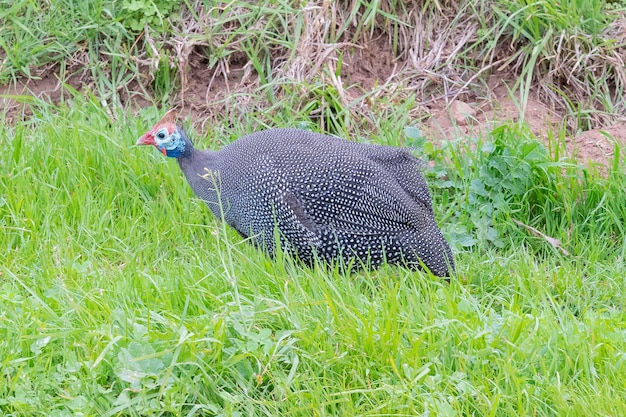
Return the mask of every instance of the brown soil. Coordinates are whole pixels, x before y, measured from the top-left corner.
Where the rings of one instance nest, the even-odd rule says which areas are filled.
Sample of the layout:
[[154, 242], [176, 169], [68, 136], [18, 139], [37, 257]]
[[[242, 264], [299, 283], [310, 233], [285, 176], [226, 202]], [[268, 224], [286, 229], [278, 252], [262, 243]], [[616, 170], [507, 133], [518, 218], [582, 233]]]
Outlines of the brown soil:
[[6, 113], [6, 121], [11, 124], [22, 115], [31, 115], [30, 109], [27, 104], [31, 102], [32, 97], [36, 97], [45, 101], [58, 102], [62, 99], [62, 89], [54, 71], [49, 71], [38, 78], [24, 79], [19, 81], [16, 85], [10, 84], [11, 85], [0, 86], [0, 106]]
[[348, 86], [353, 86], [365, 92], [370, 91], [377, 85], [383, 85], [395, 78], [402, 65], [396, 61], [386, 39], [382, 37], [378, 37], [368, 43], [367, 47], [356, 49], [354, 53], [346, 56], [343, 65], [342, 70]]
[[[484, 136], [498, 124], [520, 121], [521, 116], [535, 135], [543, 141], [547, 141], [550, 133], [556, 136], [562, 127], [563, 115], [559, 114], [535, 98], [529, 97], [523, 111], [520, 111], [520, 94], [510, 92], [514, 83], [511, 76], [507, 77], [490, 77], [487, 83], [488, 87], [487, 96], [483, 99], [465, 102], [457, 100], [449, 104], [442, 100], [434, 101], [428, 105], [430, 116], [423, 129], [430, 137], [450, 140], [477, 135]], [[565, 145], [570, 156], [585, 164], [600, 164], [606, 166], [613, 164], [615, 145], [626, 148], [626, 119], [604, 128], [598, 128], [566, 136]], [[624, 157], [622, 152], [622, 162]]]
[[[519, 110], [519, 95], [509, 93], [515, 81], [511, 73], [490, 77], [482, 94], [464, 94], [460, 100], [455, 97], [447, 97], [422, 101], [419, 112], [426, 121], [421, 126], [429, 136], [436, 139], [455, 139], [474, 135], [485, 135], [496, 125], [508, 121], [517, 121], [522, 116], [537, 137], [546, 140], [548, 132], [559, 132], [564, 115], [558, 114], [533, 97], [529, 97], [523, 112]], [[194, 122], [201, 125], [217, 118], [230, 117], [237, 118], [237, 114], [246, 110], [253, 98], [249, 92], [258, 84], [258, 78], [244, 58], [231, 60], [228, 68], [210, 69], [206, 58], [198, 51], [192, 51], [188, 58], [188, 64], [177, 103], [184, 113], [191, 115]], [[356, 48], [352, 55], [344, 57], [341, 78], [332, 82], [339, 83], [347, 101], [355, 100], [366, 92], [382, 86], [401, 83], [402, 70], [406, 63], [398, 62], [386, 46], [385, 40], [375, 39], [365, 47]], [[20, 80], [16, 85], [0, 86], [0, 108], [5, 108], [8, 123], [29, 115], [29, 97], [36, 97], [46, 101], [57, 102], [72, 95], [64, 91], [59, 81], [58, 68], [53, 67], [35, 79]], [[613, 164], [615, 143], [626, 148], [626, 119], [611, 126], [591, 130], [567, 137], [565, 142], [569, 153], [583, 163]], [[131, 98], [120, 96], [120, 101], [125, 104], [132, 100], [131, 108], [147, 106], [152, 102], [138, 93]], [[66, 82], [79, 92], [84, 86], [89, 86], [89, 81], [75, 76]]]

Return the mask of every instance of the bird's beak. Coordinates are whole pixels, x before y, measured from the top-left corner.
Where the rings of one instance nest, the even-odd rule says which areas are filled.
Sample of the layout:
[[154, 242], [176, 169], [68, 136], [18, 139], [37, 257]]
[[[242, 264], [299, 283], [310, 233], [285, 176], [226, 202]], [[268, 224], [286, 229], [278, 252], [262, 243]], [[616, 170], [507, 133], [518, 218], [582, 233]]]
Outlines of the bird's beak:
[[154, 138], [152, 131], [149, 131], [138, 139], [136, 143], [136, 145], [151, 145], [156, 146]]

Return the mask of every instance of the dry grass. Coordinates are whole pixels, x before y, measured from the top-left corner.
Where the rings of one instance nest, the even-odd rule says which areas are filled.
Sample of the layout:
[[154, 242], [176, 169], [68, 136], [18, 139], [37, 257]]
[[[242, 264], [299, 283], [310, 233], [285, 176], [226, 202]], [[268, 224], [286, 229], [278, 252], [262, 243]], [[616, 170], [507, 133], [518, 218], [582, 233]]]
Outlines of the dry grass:
[[[626, 79], [624, 63], [626, 38], [623, 18], [618, 18], [597, 36], [580, 33], [575, 36], [566, 31], [550, 34], [540, 41], [540, 48], [510, 33], [490, 7], [490, 2], [418, 1], [404, 2], [384, 0], [376, 3], [377, 8], [368, 2], [354, 0], [350, 2], [313, 1], [298, 6], [295, 2], [258, 5], [253, 2], [236, 1], [205, 9], [199, 0], [183, 10], [182, 18], [173, 36], [160, 40], [144, 35], [153, 52], [150, 59], [143, 58], [147, 68], [156, 70], [164, 56], [159, 51], [164, 44], [174, 52], [167, 56], [170, 66], [176, 66], [181, 85], [180, 104], [187, 104], [187, 91], [198, 87], [191, 79], [199, 69], [209, 69], [210, 77], [203, 104], [192, 100], [192, 108], [204, 107], [208, 113], [223, 114], [225, 107], [238, 106], [245, 110], [267, 107], [272, 100], [258, 93], [271, 89], [273, 98], [285, 93], [293, 94], [293, 84], [308, 86], [320, 83], [331, 86], [340, 106], [359, 116], [367, 116], [367, 104], [384, 95], [401, 101], [414, 94], [419, 114], [419, 105], [442, 99], [449, 103], [457, 98], [481, 96], [482, 80], [495, 73], [510, 72], [519, 76], [517, 87], [522, 93], [522, 101], [531, 94], [559, 113], [569, 115], [568, 123], [571, 130], [607, 125], [626, 110], [620, 98]], [[306, 101], [312, 98], [304, 91], [298, 91]], [[363, 78], [369, 78], [369, 85], [363, 86]], [[486, 39], [485, 31], [491, 34], [492, 39]]]
[[[486, 56], [483, 65], [488, 65], [497, 60], [498, 71], [511, 71], [519, 76], [515, 88], [520, 90], [523, 106], [529, 94], [534, 94], [536, 99], [546, 104], [559, 113], [565, 115], [568, 128], [573, 132], [611, 125], [626, 111], [626, 105], [622, 98], [626, 82], [626, 18], [623, 13], [614, 15], [614, 20], [596, 34], [587, 33], [576, 27], [558, 30], [551, 28], [544, 33], [539, 30], [537, 34], [516, 35], [514, 30], [521, 30], [509, 21], [505, 22], [504, 29], [510, 24], [516, 28], [511, 31], [504, 31], [494, 36], [496, 42], [505, 46], [492, 49]], [[496, 15], [486, 18], [493, 21], [493, 28], [499, 28]]]
[[[566, 29], [556, 31], [551, 28], [534, 38], [527, 36], [514, 20], [524, 8], [513, 13], [505, 8], [517, 0], [381, 0], [376, 2], [315, 0], [306, 2], [273, 0], [261, 3], [244, 0], [212, 3], [212, 8], [199, 0], [182, 3], [179, 17], [170, 17], [170, 28], [166, 32], [147, 27], [133, 39], [131, 32], [116, 40], [103, 35], [96, 39], [77, 42], [60, 63], [47, 60], [30, 65], [30, 74], [43, 77], [53, 70], [59, 79], [77, 88], [87, 87], [106, 101], [150, 100], [155, 104], [175, 104], [208, 121], [240, 111], [265, 111], [284, 97], [297, 113], [310, 112], [313, 119], [319, 118], [324, 129], [335, 120], [345, 130], [355, 120], [374, 124], [369, 107], [393, 107], [398, 104], [412, 102], [407, 108], [413, 119], [429, 113], [424, 106], [434, 101], [449, 104], [457, 99], [477, 101], [486, 96], [486, 81], [491, 75], [505, 73], [518, 80], [514, 88], [519, 92], [522, 112], [529, 96], [533, 95], [558, 114], [564, 115], [571, 132], [609, 125], [626, 110], [622, 96], [626, 79], [626, 18], [618, 16], [598, 34]], [[98, 50], [93, 48], [96, 41], [102, 42]], [[531, 12], [524, 22], [536, 18]]]

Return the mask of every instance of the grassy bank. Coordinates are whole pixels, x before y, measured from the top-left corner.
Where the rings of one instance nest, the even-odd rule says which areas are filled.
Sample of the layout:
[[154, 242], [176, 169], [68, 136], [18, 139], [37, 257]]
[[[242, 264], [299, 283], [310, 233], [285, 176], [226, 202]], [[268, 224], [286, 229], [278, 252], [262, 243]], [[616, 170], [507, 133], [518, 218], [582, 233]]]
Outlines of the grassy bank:
[[[62, 12], [38, 2], [16, 2], [2, 13], [3, 81], [10, 82], [51, 69], [71, 85], [85, 84], [56, 103], [22, 96], [31, 106], [0, 125], [0, 309], [0, 414], [16, 416], [176, 416], [355, 416], [360, 415], [501, 416], [626, 416], [626, 229], [626, 178], [619, 146], [606, 169], [583, 167], [564, 156], [565, 128], [539, 143], [524, 124], [508, 123], [477, 139], [434, 143], [421, 132], [417, 104], [433, 86], [421, 78], [399, 78], [355, 98], [336, 81], [341, 61], [306, 72], [289, 72], [286, 63], [296, 64], [304, 30], [279, 32], [305, 22], [303, 13], [290, 13], [291, 3], [277, 2], [270, 7], [228, 3], [239, 12], [230, 16], [221, 2], [206, 8], [164, 0], [116, 10], [106, 1], [86, 3], [84, 10], [68, 2]], [[188, 41], [208, 54], [206, 62], [220, 77], [246, 53], [250, 78], [213, 107], [227, 110], [193, 116], [204, 123], [184, 122], [199, 148], [217, 148], [245, 133], [268, 126], [297, 126], [349, 135], [355, 140], [412, 147], [429, 165], [425, 173], [433, 195], [436, 216], [456, 254], [457, 274], [449, 283], [427, 274], [393, 267], [347, 275], [335, 270], [302, 268], [286, 258], [268, 259], [215, 219], [191, 193], [174, 161], [132, 144], [162, 113], [157, 107], [132, 105], [136, 93], [152, 103], [186, 103], [179, 95], [185, 69], [175, 46], [184, 38], [181, 22], [211, 22], [211, 36], [201, 24], [188, 26]], [[504, 9], [505, 1], [464, 3], [430, 2], [421, 12], [432, 30], [448, 12], [459, 29], [468, 23], [467, 54], [432, 64], [444, 81], [463, 74], [465, 85], [478, 66], [460, 66], [484, 36], [499, 35], [519, 43], [520, 73], [530, 84], [547, 64], [525, 34], [539, 34], [538, 44], [551, 43], [553, 29], [521, 27], [515, 18], [530, 8]], [[401, 3], [346, 3], [345, 11], [332, 11], [333, 2], [312, 7], [306, 21], [314, 28], [318, 11], [336, 17], [328, 39], [357, 44], [374, 33], [384, 33], [396, 55], [409, 54], [400, 41], [421, 26], [405, 26]], [[599, 43], [612, 20], [591, 19], [598, 10], [579, 0], [580, 19], [544, 19], [565, 34], [572, 21]], [[484, 5], [509, 13], [500, 26], [471, 26], [462, 12]], [[148, 12], [150, 3], [169, 10], [167, 20]], [[623, 97], [619, 81], [607, 87], [611, 97]], [[558, 11], [540, 10], [532, 16], [558, 16]], [[301, 37], [277, 39], [273, 34], [285, 32]], [[148, 19], [153, 28], [138, 36]], [[487, 23], [491, 13], [474, 13]], [[601, 111], [608, 118], [617, 106]]]
[[[507, 86], [518, 95], [521, 119], [529, 97], [537, 97], [562, 117], [570, 132], [608, 125], [626, 112], [622, 98], [626, 77], [623, 62], [626, 49], [624, 1], [567, 0], [562, 2], [513, 0], [409, 1], [386, 0], [378, 2], [355, 0], [344, 2], [248, 1], [216, 2], [156, 0], [102, 0], [78, 4], [65, 0], [50, 2], [19, 0], [0, 11], [0, 84], [51, 76], [78, 89], [95, 92], [100, 99], [115, 105], [133, 103], [138, 97], [160, 104], [176, 101], [219, 119], [232, 107], [265, 112], [280, 99], [299, 97], [294, 108], [320, 118], [334, 130], [333, 118], [344, 120], [346, 112], [360, 120], [370, 118], [370, 102], [383, 96], [395, 104], [413, 98], [417, 115], [426, 116], [429, 109], [422, 107], [434, 99], [448, 101], [458, 99], [472, 100], [488, 96], [490, 76], [504, 76], [513, 81]], [[202, 87], [226, 80], [224, 85], [198, 93], [195, 79], [208, 71]]]
[[[620, 415], [624, 413], [625, 277], [623, 216], [626, 205], [626, 180], [622, 170], [608, 179], [578, 167], [559, 165], [552, 175], [524, 186], [523, 197], [503, 187], [497, 193], [508, 202], [494, 216], [492, 240], [480, 236], [489, 217], [479, 210], [490, 202], [489, 193], [474, 194], [471, 170], [486, 171], [499, 154], [516, 154], [508, 143], [519, 143], [519, 132], [507, 129], [490, 155], [456, 153], [454, 145], [431, 155], [436, 167], [430, 172], [439, 220], [457, 249], [458, 275], [449, 284], [429, 275], [392, 267], [346, 276], [336, 271], [303, 269], [284, 259], [269, 260], [210, 217], [203, 204], [193, 199], [174, 162], [130, 145], [156, 115], [150, 109], [135, 119], [112, 121], [97, 102], [77, 102], [67, 109], [40, 108], [29, 121], [2, 130], [1, 223], [2, 268], [0, 302], [1, 361], [0, 407], [5, 415], [404, 415]], [[511, 216], [561, 239], [567, 255], [512, 221]], [[441, 169], [447, 169], [449, 185], [435, 180]], [[535, 165], [551, 166], [547, 155]], [[578, 170], [577, 180], [567, 170]]]

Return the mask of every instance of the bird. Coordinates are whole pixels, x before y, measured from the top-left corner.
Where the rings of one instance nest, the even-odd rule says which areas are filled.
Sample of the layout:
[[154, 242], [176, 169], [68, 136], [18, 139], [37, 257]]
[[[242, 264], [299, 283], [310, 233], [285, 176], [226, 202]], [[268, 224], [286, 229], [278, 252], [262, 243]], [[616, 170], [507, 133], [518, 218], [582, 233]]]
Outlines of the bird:
[[422, 172], [425, 164], [405, 148], [355, 142], [338, 137], [295, 128], [270, 128], [245, 135], [218, 150], [197, 150], [182, 128], [178, 126], [176, 109], [171, 109], [154, 126], [137, 140], [136, 145], [153, 145], [164, 155], [176, 159], [187, 181], [197, 196], [206, 203], [210, 211], [271, 256], [276, 254], [278, 247], [308, 265], [314, 265], [316, 261], [353, 267], [375, 269], [384, 263], [401, 264], [415, 270], [429, 270], [434, 276], [449, 277], [455, 270], [453, 254], [435, 219], [431, 196]]

